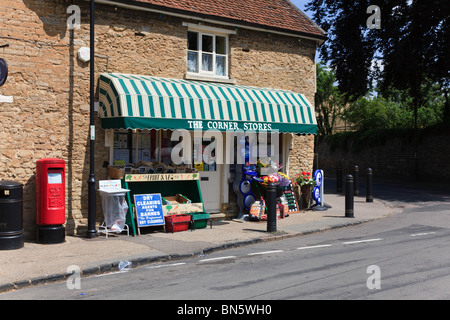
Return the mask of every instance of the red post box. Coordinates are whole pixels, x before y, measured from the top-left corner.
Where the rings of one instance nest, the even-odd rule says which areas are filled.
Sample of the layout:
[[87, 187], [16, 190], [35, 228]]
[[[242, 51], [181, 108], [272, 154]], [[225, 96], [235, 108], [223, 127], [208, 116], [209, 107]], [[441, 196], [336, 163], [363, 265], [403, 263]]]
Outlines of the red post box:
[[36, 162], [36, 221], [38, 226], [37, 237], [39, 243], [60, 243], [65, 241], [65, 229], [63, 225], [65, 222], [65, 162], [61, 159], [48, 158], [46, 159], [41, 159]]

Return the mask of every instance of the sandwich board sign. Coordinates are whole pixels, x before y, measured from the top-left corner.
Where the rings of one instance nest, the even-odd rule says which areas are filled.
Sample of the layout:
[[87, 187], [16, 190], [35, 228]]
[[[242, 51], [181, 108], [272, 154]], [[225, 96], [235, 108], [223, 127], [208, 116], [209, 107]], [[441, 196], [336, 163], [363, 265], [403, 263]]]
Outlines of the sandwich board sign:
[[162, 203], [162, 199], [161, 194], [142, 194], [136, 195], [135, 193], [134, 197], [135, 211], [139, 234], [140, 234], [139, 228], [142, 227], [156, 226], [165, 225]]

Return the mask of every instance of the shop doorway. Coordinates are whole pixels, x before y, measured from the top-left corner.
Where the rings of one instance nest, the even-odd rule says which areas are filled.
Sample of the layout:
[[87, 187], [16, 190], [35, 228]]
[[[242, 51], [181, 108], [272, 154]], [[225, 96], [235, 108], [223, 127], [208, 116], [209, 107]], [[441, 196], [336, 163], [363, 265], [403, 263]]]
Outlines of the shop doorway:
[[211, 213], [220, 212], [221, 208], [221, 179], [222, 165], [218, 165], [215, 171], [205, 171], [199, 172], [200, 178], [200, 187], [205, 211]]
[[223, 164], [216, 164], [216, 140], [203, 137], [201, 138], [194, 137], [193, 156], [195, 169], [197, 169], [200, 177], [200, 187], [205, 211], [210, 212], [208, 213], [220, 212], [221, 208], [221, 190], [223, 171]]

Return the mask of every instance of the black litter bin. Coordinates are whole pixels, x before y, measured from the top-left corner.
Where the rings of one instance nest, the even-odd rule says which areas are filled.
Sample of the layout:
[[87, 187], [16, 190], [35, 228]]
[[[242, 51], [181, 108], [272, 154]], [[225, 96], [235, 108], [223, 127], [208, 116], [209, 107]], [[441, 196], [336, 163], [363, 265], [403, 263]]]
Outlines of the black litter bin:
[[0, 181], [0, 250], [9, 250], [22, 248], [24, 244], [23, 215], [23, 184], [12, 181]]

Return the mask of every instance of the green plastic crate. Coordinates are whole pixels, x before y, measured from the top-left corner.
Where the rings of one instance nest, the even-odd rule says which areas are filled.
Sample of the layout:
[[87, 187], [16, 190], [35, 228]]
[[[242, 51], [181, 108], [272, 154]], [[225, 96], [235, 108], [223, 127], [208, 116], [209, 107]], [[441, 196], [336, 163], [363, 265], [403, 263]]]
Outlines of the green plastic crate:
[[188, 214], [191, 215], [191, 220], [193, 223], [191, 224], [193, 228], [193, 229], [197, 229], [206, 228], [207, 225], [210, 217], [210, 215], [209, 213], [201, 212], [197, 212]]

